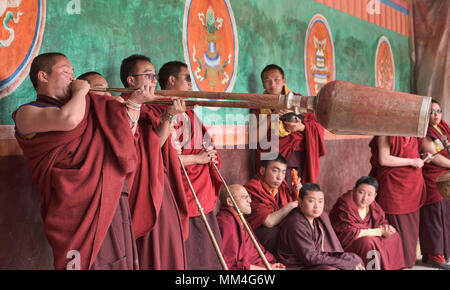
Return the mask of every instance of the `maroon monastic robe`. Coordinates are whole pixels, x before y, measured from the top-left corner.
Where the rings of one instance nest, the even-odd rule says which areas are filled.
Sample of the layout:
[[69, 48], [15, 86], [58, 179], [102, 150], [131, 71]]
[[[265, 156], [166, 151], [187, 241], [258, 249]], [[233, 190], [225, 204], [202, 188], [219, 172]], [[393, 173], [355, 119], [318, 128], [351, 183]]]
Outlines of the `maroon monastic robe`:
[[[431, 162], [424, 165], [423, 170], [423, 174], [426, 186], [426, 200], [424, 205], [421, 209], [420, 224], [420, 234], [419, 232], [421, 252], [424, 254], [438, 254], [447, 258], [450, 257], [450, 200], [444, 199], [437, 189], [436, 178], [450, 169], [438, 166]], [[435, 128], [430, 124], [428, 128], [427, 135], [434, 143], [436, 139], [442, 141], [442, 136], [445, 135], [449, 141], [450, 137], [450, 129], [447, 123], [443, 119], [438, 125], [443, 135]], [[450, 159], [450, 155], [448, 149], [443, 149], [439, 154], [446, 158]]]
[[353, 198], [353, 191], [349, 191], [341, 196], [340, 196], [330, 212], [330, 220], [337, 235], [345, 251], [358, 254], [363, 260], [366, 266], [370, 268], [370, 262], [374, 257], [370, 251], [378, 251], [381, 262], [374, 265], [376, 269], [393, 270], [401, 269], [405, 267], [402, 244], [400, 234], [396, 233], [388, 237], [369, 237], [369, 236], [358, 238], [359, 233], [363, 229], [371, 229], [376, 228], [389, 223], [385, 218], [385, 213], [375, 200], [370, 206], [370, 210], [366, 217], [362, 220], [358, 213], [358, 209]]
[[[284, 137], [280, 137], [278, 147], [279, 152], [288, 162], [291, 158], [297, 160], [293, 163], [304, 163], [302, 164], [294, 164], [303, 183], [310, 182], [316, 182], [320, 172], [320, 157], [325, 155], [326, 153], [324, 141], [324, 129], [317, 121], [314, 114], [310, 113], [305, 113], [305, 118], [303, 122], [305, 126], [305, 130], [302, 132], [294, 132]], [[255, 156], [255, 168], [258, 173], [261, 161], [261, 153], [269, 151], [271, 149], [263, 150], [258, 146]], [[270, 137], [271, 128], [269, 128], [267, 135], [269, 139]], [[290, 177], [290, 171], [289, 169], [285, 177]], [[293, 179], [289, 178], [288, 181]]]
[[[157, 125], [150, 106], [144, 104], [141, 109], [136, 137], [136, 147], [139, 161], [130, 194], [130, 205], [136, 236], [141, 269], [150, 269], [157, 270], [162, 269], [179, 270], [186, 269], [186, 256], [184, 242], [187, 238], [189, 233], [188, 212], [177, 154], [175, 149], [171, 143], [171, 138], [167, 139], [164, 145], [160, 148], [160, 141], [156, 134]], [[129, 94], [121, 94], [125, 100], [129, 98]]]
[[[72, 253], [79, 253], [80, 261], [80, 269], [90, 269], [97, 257], [116, 213], [125, 183], [135, 169], [136, 157], [132, 136], [124, 105], [105, 98], [90, 97], [89, 93], [86, 97], [86, 109], [84, 119], [72, 131], [58, 131], [38, 133], [31, 139], [23, 139], [16, 133], [16, 138], [31, 166], [33, 182], [37, 183], [42, 200], [41, 213], [45, 226], [45, 233], [53, 250], [55, 269], [64, 269], [77, 255]], [[30, 104], [38, 106], [55, 106], [60, 107], [64, 104], [52, 98], [38, 95], [37, 101]], [[102, 261], [115, 269], [133, 268], [134, 263], [107, 261]], [[127, 212], [122, 217], [126, 223]], [[125, 203], [126, 208], [120, 207], [127, 211], [129, 206]], [[97, 268], [101, 268], [101, 263], [96, 263]], [[127, 236], [134, 236], [131, 231]], [[122, 257], [128, 259], [133, 257]]]
[[[184, 191], [184, 195], [187, 202], [189, 219], [189, 230], [190, 234], [186, 242], [186, 250], [188, 269], [196, 270], [207, 269], [221, 269], [220, 263], [205, 226], [187, 180], [183, 173], [182, 180]], [[189, 179], [202, 207], [212, 231], [219, 246], [221, 245], [221, 239], [215, 215], [213, 211], [215, 207], [221, 184], [220, 177], [211, 164], [193, 164], [185, 166]], [[203, 149], [202, 144], [208, 137], [206, 129], [192, 109], [183, 114], [177, 115], [178, 124], [174, 127], [181, 133], [178, 140], [182, 146], [182, 150], [181, 154], [186, 155], [193, 154], [197, 154]], [[160, 123], [161, 116], [167, 108], [167, 106], [159, 105], [148, 106], [149, 114], [155, 126]], [[220, 169], [220, 157], [217, 155], [219, 163], [217, 165]], [[210, 139], [208, 143], [214, 145]]]
[[252, 200], [251, 204], [252, 212], [247, 218], [250, 225], [254, 230], [262, 226], [268, 215], [273, 212], [277, 211], [283, 207], [286, 204], [294, 200], [293, 194], [291, 192], [290, 188], [284, 180], [278, 189], [278, 193], [274, 196], [268, 191], [267, 187], [263, 186], [264, 182], [260, 174], [259, 174], [254, 178], [250, 179], [244, 186], [250, 195]]
[[[251, 265], [257, 265], [255, 266], [265, 267], [261, 257], [255, 247], [251, 239], [249, 234], [243, 226], [242, 222], [234, 211], [229, 208], [224, 207], [217, 213], [217, 218], [222, 238], [222, 252], [227, 265], [230, 270], [249, 270]], [[265, 250], [263, 246], [259, 244], [263, 253], [270, 264], [276, 263], [276, 261], [272, 254]]]
[[[379, 188], [377, 197], [377, 201], [384, 211], [389, 214], [393, 214], [397, 215], [410, 213], [418, 210], [424, 203], [425, 186], [421, 168], [416, 169], [410, 166], [398, 167], [389, 167], [380, 165], [378, 159], [378, 137], [374, 137], [368, 146], [370, 146], [372, 155], [370, 160], [372, 167], [370, 176], [375, 177], [379, 183]], [[420, 158], [420, 153], [422, 146], [421, 139], [413, 137], [406, 137], [390, 136], [389, 139], [391, 155], [403, 158]]]
[[[205, 213], [211, 212], [215, 207], [222, 182], [219, 175], [211, 164], [192, 164], [185, 167], [191, 183], [203, 208]], [[212, 140], [208, 134], [206, 128], [200, 120], [193, 110], [189, 110], [184, 114], [177, 115], [178, 124], [174, 128], [180, 132], [178, 140], [182, 146], [182, 155], [193, 155], [197, 154], [203, 150], [203, 142], [205, 141], [216, 149]], [[189, 209], [189, 217], [195, 217], [200, 216], [195, 200], [189, 188], [189, 184], [184, 175], [182, 177]], [[167, 106], [157, 105], [159, 106], [150, 106], [155, 121], [158, 125], [161, 117]], [[217, 153], [217, 158], [218, 162], [217, 167], [221, 169], [221, 160]], [[186, 114], [190, 120], [185, 119]]]
[[[378, 159], [378, 137], [374, 137], [369, 144], [372, 155], [370, 161], [372, 165], [370, 176], [375, 177], [379, 183], [379, 188], [376, 201], [386, 213], [386, 217], [391, 225], [395, 227], [399, 233], [402, 240], [406, 267], [410, 268], [414, 266], [416, 259], [416, 250], [419, 233], [419, 210], [425, 201], [425, 184], [422, 173], [422, 168], [414, 168], [410, 166], [396, 167], [380, 166]], [[392, 136], [389, 139], [391, 155], [403, 158], [420, 158], [420, 153], [422, 146], [422, 142], [421, 138]]]
[[314, 229], [298, 207], [291, 211], [281, 224], [279, 246], [277, 252], [277, 258], [279, 262], [285, 265], [287, 269], [298, 269], [331, 270], [335, 269], [354, 270], [358, 264], [362, 264], [361, 258], [357, 255], [353, 253], [344, 252], [342, 247], [330, 223], [328, 215], [324, 212], [319, 218], [314, 219]]
[[[426, 187], [426, 194], [425, 205], [433, 204], [444, 199], [437, 189], [436, 180], [440, 175], [449, 170], [448, 168], [444, 168], [436, 165], [432, 162], [425, 164], [423, 168], [423, 176], [425, 181]], [[437, 139], [440, 140], [444, 134], [450, 142], [450, 129], [447, 123], [443, 120], [437, 125], [443, 133], [443, 135], [435, 128], [431, 125], [428, 126], [427, 135], [433, 142]], [[448, 159], [450, 159], [450, 154], [448, 150], [445, 149], [439, 152], [439, 154]]]
[[270, 191], [264, 186], [264, 182], [260, 174], [259, 174], [247, 182], [244, 186], [250, 195], [252, 200], [251, 205], [252, 213], [246, 218], [251, 228], [255, 231], [256, 235], [265, 248], [273, 254], [276, 249], [278, 244], [279, 226], [277, 225], [271, 228], [268, 228], [263, 225], [268, 215], [281, 209], [286, 204], [294, 200], [294, 196], [291, 192], [290, 188], [284, 180], [278, 189], [278, 192], [274, 197]]

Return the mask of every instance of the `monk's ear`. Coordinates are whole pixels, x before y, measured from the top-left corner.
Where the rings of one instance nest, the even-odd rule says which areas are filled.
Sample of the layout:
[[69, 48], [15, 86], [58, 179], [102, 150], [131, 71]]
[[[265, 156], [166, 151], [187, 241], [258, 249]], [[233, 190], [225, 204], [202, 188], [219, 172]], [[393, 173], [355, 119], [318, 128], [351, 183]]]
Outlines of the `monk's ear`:
[[48, 82], [48, 74], [44, 71], [39, 71], [37, 75], [37, 80], [38, 78], [39, 82], [46, 82], [44, 83]]
[[234, 207], [234, 204], [232, 202], [230, 197], [227, 197], [226, 202], [227, 207]]
[[260, 175], [263, 176], [264, 176], [265, 172], [265, 169], [262, 165], [259, 170]]
[[168, 84], [172, 87], [176, 86], [175, 85], [176, 77], [172, 75], [170, 75], [168, 79], [167, 84]]
[[126, 79], [129, 86], [134, 87], [135, 87], [135, 79], [134, 77], [130, 75], [130, 77], [129, 75]]

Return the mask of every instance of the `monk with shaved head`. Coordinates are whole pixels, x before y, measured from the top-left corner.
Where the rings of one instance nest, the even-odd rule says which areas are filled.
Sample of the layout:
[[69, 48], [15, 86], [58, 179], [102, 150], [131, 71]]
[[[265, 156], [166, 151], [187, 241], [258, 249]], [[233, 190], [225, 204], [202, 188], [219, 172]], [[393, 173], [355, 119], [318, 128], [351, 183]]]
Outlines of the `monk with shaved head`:
[[[130, 110], [124, 104], [105, 98], [94, 97], [89, 93], [90, 87], [88, 81], [75, 79], [74, 70], [69, 60], [62, 53], [46, 53], [38, 56], [33, 60], [30, 70], [30, 78], [37, 93], [36, 101], [21, 106], [12, 114], [16, 127], [16, 138], [31, 166], [33, 180], [38, 186], [41, 197], [41, 213], [45, 226], [46, 236], [53, 250], [55, 269], [138, 269], [138, 264], [135, 240], [131, 221], [128, 198], [128, 185], [136, 165], [136, 153], [133, 136], [135, 129], [130, 119], [136, 119], [139, 112]], [[129, 98], [134, 102], [140, 104], [154, 99], [153, 94], [148, 87], [142, 87]]]
[[[238, 216], [237, 211], [228, 194], [225, 188], [222, 189], [219, 196], [222, 208], [217, 215], [217, 219], [222, 237], [222, 241], [223, 255], [229, 269], [238, 270], [261, 270], [265, 269], [262, 258], [258, 253], [249, 235]], [[247, 191], [242, 185], [235, 184], [228, 187], [240, 211], [245, 215], [251, 214], [252, 209], [250, 205], [251, 199]], [[284, 270], [284, 265], [277, 263], [272, 254], [266, 250], [259, 244], [265, 256], [271, 265], [273, 269]]]

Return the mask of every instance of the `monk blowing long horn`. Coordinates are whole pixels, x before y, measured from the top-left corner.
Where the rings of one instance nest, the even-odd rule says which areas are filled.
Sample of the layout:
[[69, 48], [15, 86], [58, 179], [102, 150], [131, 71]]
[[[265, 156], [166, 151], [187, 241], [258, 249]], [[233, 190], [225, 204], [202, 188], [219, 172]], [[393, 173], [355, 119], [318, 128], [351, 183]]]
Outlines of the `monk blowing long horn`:
[[223, 269], [224, 270], [228, 270], [228, 268], [222, 254], [218, 244], [216, 240], [204, 213], [203, 209], [198, 199], [196, 194], [190, 181], [184, 165], [182, 161], [180, 156], [178, 154], [178, 158], [184, 174], [186, 178], [191, 191], [193, 195], [199, 211], [201, 215], [203, 221], [206, 227], [209, 236], [212, 242], [219, 260]]
[[[230, 191], [226, 182], [215, 163], [211, 161], [211, 163], [222, 181], [228, 195], [228, 196], [232, 202], [232, 203], [235, 208], [238, 215], [250, 237], [254, 245], [264, 264], [267, 270], [272, 270], [272, 268], [266, 257], [262, 251], [262, 250], [258, 242], [254, 236], [246, 221], [231, 192]], [[203, 146], [206, 150], [206, 147], [204, 143]]]
[[[428, 127], [431, 97], [422, 96], [352, 83], [344, 81], [337, 80], [329, 82], [322, 87], [316, 96], [304, 96], [292, 93], [284, 95], [229, 93], [219, 92], [173, 91], [169, 90], [155, 91], [155, 95], [164, 97], [196, 98], [230, 100], [235, 100], [236, 102], [222, 102], [219, 106], [228, 107], [242, 106], [249, 108], [256, 106], [274, 109], [293, 109], [296, 113], [305, 112], [313, 112], [319, 124], [334, 134], [343, 135], [353, 134], [358, 135], [407, 136], [425, 137]], [[133, 92], [129, 89], [103, 89], [103, 91], [118, 92]], [[205, 106], [213, 106], [211, 103]]]

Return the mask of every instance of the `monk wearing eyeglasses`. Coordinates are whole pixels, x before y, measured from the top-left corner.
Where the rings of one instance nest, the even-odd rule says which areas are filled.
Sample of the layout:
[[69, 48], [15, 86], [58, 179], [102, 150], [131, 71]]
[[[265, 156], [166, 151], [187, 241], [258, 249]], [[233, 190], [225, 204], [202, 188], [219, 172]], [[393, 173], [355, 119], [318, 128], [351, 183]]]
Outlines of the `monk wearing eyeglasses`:
[[[188, 213], [181, 172], [175, 147], [171, 143], [171, 138], [166, 138], [170, 135], [172, 128], [170, 122], [171, 118], [186, 110], [183, 100], [175, 100], [173, 105], [166, 108], [163, 114], [164, 120], [159, 124], [155, 122], [151, 106], [146, 104], [139, 106], [129, 100], [129, 94], [121, 94], [129, 110], [136, 110], [140, 112], [139, 117], [133, 120], [137, 128], [135, 138], [135, 144], [138, 157], [138, 162], [130, 194], [130, 205], [139, 257], [140, 268], [148, 270], [186, 270], [186, 253], [184, 243], [188, 235]], [[138, 88], [142, 86], [149, 86], [154, 90], [156, 86], [158, 77], [153, 65], [147, 56], [139, 55], [132, 55], [123, 60], [120, 69], [120, 77], [124, 86], [128, 88]]]
[[427, 135], [424, 139], [423, 144], [423, 151], [433, 154], [439, 152], [430, 163], [426, 164], [423, 168], [423, 174], [426, 186], [426, 198], [424, 206], [421, 208], [420, 225], [420, 232], [419, 232], [421, 252], [423, 256], [422, 261], [433, 266], [445, 269], [450, 269], [450, 200], [443, 199], [436, 186], [436, 178], [450, 169], [450, 157], [448, 140], [450, 137], [450, 129], [448, 125], [442, 118], [442, 110], [438, 101], [432, 99], [429, 125]]

